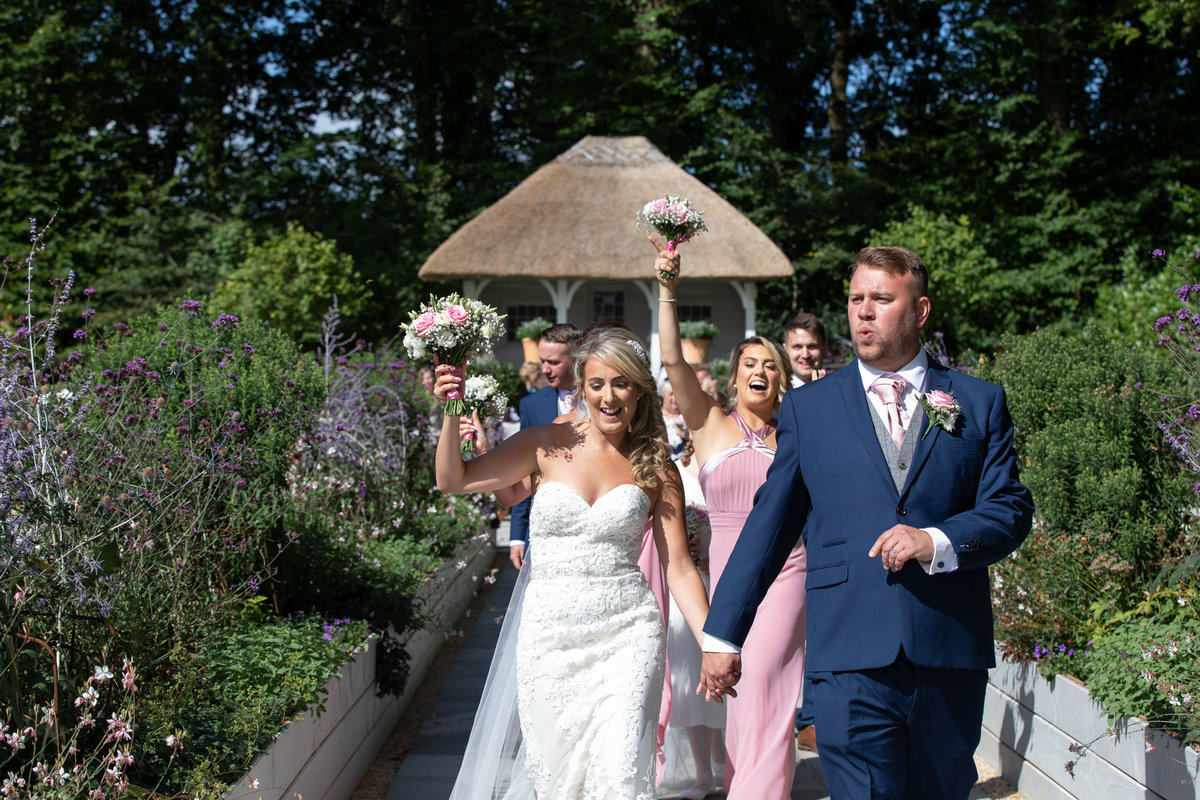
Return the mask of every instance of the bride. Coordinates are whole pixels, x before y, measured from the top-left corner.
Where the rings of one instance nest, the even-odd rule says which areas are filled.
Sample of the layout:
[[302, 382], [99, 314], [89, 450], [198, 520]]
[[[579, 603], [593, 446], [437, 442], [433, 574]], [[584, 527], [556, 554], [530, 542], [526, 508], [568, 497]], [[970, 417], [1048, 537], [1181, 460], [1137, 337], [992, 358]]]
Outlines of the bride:
[[[699, 642], [707, 609], [705, 590], [687, 548], [680, 477], [670, 458], [659, 399], [644, 348], [627, 329], [610, 328], [597, 331], [577, 344], [573, 362], [581, 409], [579, 419], [524, 429], [492, 451], [464, 463], [459, 454], [459, 418], [445, 416], [436, 456], [437, 483], [444, 492], [467, 493], [501, 490], [530, 477], [533, 496], [530, 520], [534, 550], [517, 629], [514, 665], [505, 667], [506, 652], [497, 652], [453, 798], [584, 800], [604, 798], [653, 799], [657, 713], [664, 681], [665, 637], [660, 610], [637, 563], [648, 516], [675, 600]], [[513, 739], [503, 719], [490, 719], [485, 706], [508, 690], [515, 683], [522, 752], [504, 753], [504, 743]], [[460, 380], [441, 368], [438, 390], [457, 388]], [[516, 755], [511, 777], [492, 761]]]

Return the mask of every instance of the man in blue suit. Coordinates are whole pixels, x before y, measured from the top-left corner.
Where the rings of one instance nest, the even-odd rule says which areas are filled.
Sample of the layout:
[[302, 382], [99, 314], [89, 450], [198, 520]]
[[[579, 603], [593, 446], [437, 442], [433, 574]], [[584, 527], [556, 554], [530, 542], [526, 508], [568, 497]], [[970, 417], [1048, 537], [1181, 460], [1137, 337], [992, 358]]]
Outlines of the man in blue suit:
[[[581, 336], [581, 332], [571, 324], [560, 323], [546, 330], [539, 339], [538, 352], [547, 386], [523, 398], [519, 404], [520, 428], [524, 428], [552, 422], [575, 407], [575, 390], [571, 349]], [[517, 569], [521, 568], [528, 539], [530, 499], [525, 499], [513, 507], [510, 522], [510, 560]]]
[[[711, 694], [735, 697], [741, 662], [736, 649], [745, 638], [760, 601], [800, 535], [807, 545], [807, 669], [817, 715], [817, 744], [833, 800], [966, 799], [977, 777], [972, 755], [979, 742], [987, 669], [995, 665], [988, 567], [1017, 549], [1030, 529], [1033, 505], [1029, 491], [1019, 482], [1011, 422], [1002, 389], [929, 361], [919, 339], [930, 310], [925, 265], [904, 247], [876, 247], [859, 251], [849, 293], [848, 316], [857, 362], [786, 395], [779, 413], [778, 452], [715, 593], [705, 628], [704, 684]], [[955, 407], [931, 423], [927, 410], [951, 398]]]

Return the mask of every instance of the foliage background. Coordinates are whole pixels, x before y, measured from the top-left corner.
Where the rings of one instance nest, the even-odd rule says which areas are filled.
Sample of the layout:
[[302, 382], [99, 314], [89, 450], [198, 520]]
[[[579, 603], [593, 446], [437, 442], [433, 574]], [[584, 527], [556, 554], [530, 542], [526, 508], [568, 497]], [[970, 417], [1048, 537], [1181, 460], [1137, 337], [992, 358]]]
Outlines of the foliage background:
[[946, 235], [954, 243], [929, 250], [945, 273], [946, 306], [972, 288], [966, 308], [942, 319], [951, 351], [989, 345], [1000, 335], [1050, 324], [1070, 327], [1108, 308], [1107, 286], [1135, 287], [1152, 274], [1129, 254], [1147, 252], [1159, 238], [1196, 235], [1200, 160], [1192, 144], [1199, 117], [1197, 5], [1169, 0], [877, 0], [517, 0], [510, 2], [231, 0], [227, 3], [13, 0], [0, 9], [0, 114], [1, 252], [17, 254], [26, 238], [27, 218], [62, 209], [61, 262], [100, 290], [101, 325], [215, 287], [254, 287], [266, 309], [308, 310], [304, 293], [330, 289], [270, 278], [270, 257], [295, 226], [337, 248], [321, 257], [339, 265], [338, 281], [350, 326], [373, 342], [392, 335], [400, 313], [429, 291], [416, 280], [417, 267], [452, 230], [585, 134], [642, 134], [752, 217], [792, 258], [796, 275], [761, 292], [761, 329], [769, 332], [800, 307], [825, 314], [837, 331], [847, 256], [867, 241], [893, 237], [924, 246]]

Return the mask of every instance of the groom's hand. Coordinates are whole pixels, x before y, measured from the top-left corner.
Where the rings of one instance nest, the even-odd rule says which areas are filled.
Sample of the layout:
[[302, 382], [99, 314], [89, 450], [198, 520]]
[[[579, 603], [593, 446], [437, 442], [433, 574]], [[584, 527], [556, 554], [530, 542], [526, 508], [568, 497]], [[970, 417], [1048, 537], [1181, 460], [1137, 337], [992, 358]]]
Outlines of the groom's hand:
[[898, 571], [911, 559], [927, 563], [933, 559], [935, 552], [933, 539], [926, 531], [906, 525], [896, 525], [881, 534], [871, 548], [868, 554], [870, 558], [880, 557], [884, 567], [893, 572]]
[[723, 696], [737, 697], [737, 692], [732, 688], [741, 677], [741, 657], [735, 653], [727, 653], [703, 652], [701, 683], [697, 689], [697, 694], [704, 692], [706, 700], [714, 700], [721, 705]]

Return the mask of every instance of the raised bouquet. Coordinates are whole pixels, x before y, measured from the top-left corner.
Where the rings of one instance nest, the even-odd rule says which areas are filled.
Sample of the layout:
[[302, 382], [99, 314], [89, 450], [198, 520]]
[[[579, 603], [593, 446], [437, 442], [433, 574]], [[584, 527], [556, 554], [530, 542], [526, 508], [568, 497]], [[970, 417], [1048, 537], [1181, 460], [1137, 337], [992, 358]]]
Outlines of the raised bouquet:
[[673, 253], [678, 245], [689, 240], [700, 233], [708, 230], [701, 211], [695, 209], [691, 201], [675, 195], [667, 195], [663, 198], [648, 202], [636, 214], [637, 228], [657, 233], [666, 240], [666, 248], [669, 253]]
[[689, 544], [689, 549], [692, 553], [694, 561], [699, 561], [698, 554], [707, 548], [711, 539], [711, 524], [709, 514], [705, 506], [692, 503], [685, 503], [685, 522]]
[[[403, 343], [410, 357], [415, 360], [432, 359], [435, 363], [450, 364], [460, 378], [465, 361], [484, 359], [491, 356], [494, 344], [503, 332], [502, 315], [498, 315], [495, 309], [480, 302], [454, 294], [441, 298], [430, 297], [430, 302], [416, 311], [410, 312], [410, 322], [399, 326], [404, 332]], [[464, 413], [465, 407], [460, 392], [454, 391], [448, 395], [446, 413], [456, 415]]]
[[[480, 419], [485, 427], [501, 419], [508, 413], [508, 398], [501, 390], [496, 379], [490, 375], [480, 375], [467, 378], [464, 385], [464, 401], [468, 413], [477, 411]], [[461, 452], [470, 453], [474, 450], [474, 431], [466, 431], [460, 443]]]

